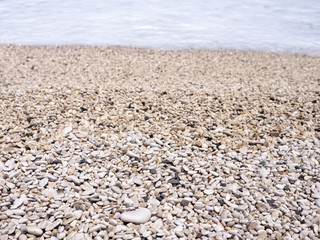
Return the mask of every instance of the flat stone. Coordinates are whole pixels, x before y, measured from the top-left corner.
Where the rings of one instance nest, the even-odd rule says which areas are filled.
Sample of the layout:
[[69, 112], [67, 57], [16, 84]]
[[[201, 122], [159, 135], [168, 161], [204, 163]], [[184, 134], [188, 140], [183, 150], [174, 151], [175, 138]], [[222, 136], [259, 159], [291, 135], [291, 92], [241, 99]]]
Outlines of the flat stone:
[[21, 209], [15, 209], [13, 210], [8, 210], [6, 211], [7, 215], [12, 215], [23, 216], [27, 213], [23, 210]]
[[155, 138], [154, 140], [157, 144], [162, 145], [164, 144], [163, 141], [162, 141], [159, 139]]
[[15, 188], [15, 184], [12, 183], [7, 181], [6, 184], [7, 187], [11, 189], [14, 189]]
[[133, 152], [131, 151], [127, 151], [127, 156], [134, 158], [139, 158], [139, 156]]
[[72, 238], [75, 240], [86, 240], [86, 238], [84, 234], [80, 233], [76, 233], [74, 237]]
[[62, 130], [62, 135], [64, 136], [71, 132], [72, 131], [72, 127], [70, 126], [67, 127]]
[[148, 201], [148, 203], [154, 206], [159, 206], [160, 205], [160, 201], [154, 198], [150, 198]]
[[134, 177], [133, 180], [134, 183], [139, 186], [142, 185], [142, 181], [140, 177]]
[[116, 193], [119, 194], [123, 191], [117, 186], [111, 186], [111, 190]]
[[95, 194], [95, 190], [96, 189], [92, 188], [88, 190], [87, 190], [82, 193], [82, 196], [88, 196], [93, 194], [94, 192]]
[[151, 213], [149, 209], [140, 207], [140, 208], [137, 209], [133, 211], [125, 212], [120, 215], [120, 219], [125, 222], [129, 222], [137, 224], [141, 224], [146, 222], [150, 219], [151, 215]]
[[173, 162], [169, 160], [165, 160], [161, 162], [161, 163], [169, 165], [174, 166]]
[[239, 162], [243, 161], [242, 160], [242, 157], [237, 155], [237, 156], [234, 157], [234, 161], [235, 160]]
[[269, 171], [266, 169], [262, 167], [259, 171], [258, 173], [260, 177], [265, 178], [269, 175]]
[[53, 222], [48, 222], [50, 223], [46, 226], [45, 231], [50, 231], [54, 229], [62, 223], [62, 221], [63, 220], [59, 219]]
[[[37, 226], [42, 229], [44, 230], [49, 224], [50, 222], [48, 220], [44, 220], [40, 222], [40, 224], [39, 222]], [[30, 221], [34, 221], [38, 219], [39, 218], [38, 215], [33, 215], [28, 218]], [[34, 217], [34, 219], [30, 219], [33, 217]]]
[[101, 225], [97, 224], [99, 225], [91, 226], [93, 227], [89, 228], [88, 232], [90, 233], [99, 231], [101, 229]]
[[45, 176], [48, 180], [49, 180], [54, 182], [58, 180], [59, 179], [55, 176], [49, 173]]
[[46, 178], [44, 178], [39, 182], [39, 186], [42, 187], [46, 186], [48, 182], [48, 178], [44, 177]]
[[123, 201], [126, 206], [128, 207], [133, 206], [134, 202], [130, 199], [129, 198], [125, 198]]
[[74, 213], [74, 217], [77, 219], [80, 219], [83, 213], [83, 211], [79, 210], [77, 210], [72, 213]]
[[65, 239], [66, 235], [66, 233], [65, 232], [61, 232], [57, 234], [57, 238], [60, 239], [58, 240]]
[[102, 200], [98, 197], [91, 197], [90, 200], [93, 204], [94, 203], [101, 201]]
[[56, 190], [52, 188], [47, 188], [46, 190], [45, 188], [42, 192], [43, 195], [50, 198], [55, 198], [58, 194]]
[[320, 193], [314, 193], [310, 195], [312, 196], [311, 197], [315, 199], [320, 199]]
[[163, 223], [161, 219], [157, 219], [157, 220], [149, 226], [152, 228], [157, 230], [162, 228], [161, 227], [163, 226]]
[[212, 189], [206, 189], [205, 188], [204, 193], [208, 195], [212, 195], [214, 192], [214, 190]]
[[180, 237], [178, 238], [183, 238], [184, 236], [184, 235], [183, 231], [175, 231], [176, 236]]
[[224, 231], [224, 228], [222, 226], [218, 225], [214, 225], [214, 229], [217, 233], [218, 232]]
[[17, 198], [14, 202], [11, 208], [11, 209], [15, 209], [19, 207], [23, 204], [24, 200], [21, 198]]

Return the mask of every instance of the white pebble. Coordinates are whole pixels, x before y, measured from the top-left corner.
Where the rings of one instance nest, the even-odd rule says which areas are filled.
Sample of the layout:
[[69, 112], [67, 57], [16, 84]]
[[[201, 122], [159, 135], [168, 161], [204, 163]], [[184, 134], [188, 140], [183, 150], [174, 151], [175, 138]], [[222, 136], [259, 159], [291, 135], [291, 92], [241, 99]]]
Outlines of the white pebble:
[[78, 178], [79, 177], [77, 177], [73, 175], [69, 175], [71, 176], [67, 176], [66, 179], [68, 181], [73, 182], [79, 185], [81, 182]]
[[56, 181], [59, 179], [57, 177], [49, 173], [45, 176], [48, 180], [52, 181]]
[[19, 207], [23, 204], [24, 200], [21, 198], [19, 198], [15, 200], [12, 207], [11, 208], [11, 209], [15, 209]]
[[212, 195], [214, 192], [214, 190], [212, 189], [206, 189], [205, 188], [204, 193], [208, 195]]
[[124, 201], [124, 205], [128, 206], [126, 207], [131, 207], [133, 205], [133, 201], [132, 200], [128, 198], [124, 198], [123, 203]]
[[314, 193], [310, 196], [315, 199], [320, 199], [320, 193]]
[[134, 158], [138, 158], [139, 156], [131, 151], [127, 151], [127, 156]]
[[220, 232], [225, 230], [224, 229], [223, 227], [218, 225], [214, 225], [214, 228], [216, 232]]
[[72, 131], [72, 127], [70, 126], [67, 127], [62, 130], [62, 135], [64, 136], [68, 134], [68, 133]]
[[63, 222], [61, 221], [63, 220], [59, 219], [51, 223], [50, 221], [49, 224], [46, 226], [45, 231], [50, 231], [57, 227], [58, 226]]
[[77, 219], [80, 219], [83, 213], [81, 210], [77, 210], [72, 213], [74, 213], [74, 217]]
[[18, 240], [27, 240], [27, 236], [25, 234], [21, 234], [20, 236], [19, 234]]
[[163, 141], [162, 141], [159, 139], [155, 138], [154, 140], [157, 144], [162, 145], [164, 144]]
[[269, 171], [267, 169], [263, 168], [261, 168], [258, 173], [260, 177], [265, 178], [269, 175]]
[[163, 223], [161, 219], [157, 219], [155, 222], [150, 225], [150, 227], [156, 230], [161, 229], [163, 225]]
[[42, 187], [46, 186], [48, 182], [48, 178], [44, 177], [46, 178], [44, 178], [39, 182], [39, 186]]
[[133, 181], [135, 184], [140, 186], [141, 184], [142, 186], [142, 182], [141, 178], [137, 177], [135, 177], [134, 176]]
[[151, 213], [149, 209], [145, 208], [139, 208], [137, 209], [129, 212], [125, 212], [120, 215], [120, 219], [125, 222], [131, 222], [137, 224], [145, 223], [146, 222], [150, 219], [151, 215]]
[[160, 201], [154, 198], [152, 198], [148, 200], [148, 203], [154, 206], [159, 206], [160, 205]]
[[53, 198], [57, 196], [58, 195], [56, 190], [52, 188], [48, 188], [42, 191], [42, 195], [47, 196], [45, 197]]

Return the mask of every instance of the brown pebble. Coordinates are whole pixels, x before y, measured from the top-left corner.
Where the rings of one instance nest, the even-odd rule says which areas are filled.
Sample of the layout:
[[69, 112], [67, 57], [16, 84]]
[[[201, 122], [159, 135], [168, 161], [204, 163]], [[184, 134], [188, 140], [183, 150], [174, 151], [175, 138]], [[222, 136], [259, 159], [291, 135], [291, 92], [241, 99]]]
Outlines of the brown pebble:
[[197, 232], [196, 239], [202, 238], [202, 233], [199, 232], [198, 234]]

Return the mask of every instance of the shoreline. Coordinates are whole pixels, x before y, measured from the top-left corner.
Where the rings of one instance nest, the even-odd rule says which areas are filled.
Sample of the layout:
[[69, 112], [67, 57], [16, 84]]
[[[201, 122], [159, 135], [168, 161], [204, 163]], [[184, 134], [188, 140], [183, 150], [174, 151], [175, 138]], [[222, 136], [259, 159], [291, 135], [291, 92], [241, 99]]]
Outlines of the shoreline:
[[[319, 239], [320, 209], [320, 57], [294, 54], [282, 54], [250, 51], [212, 50], [180, 50], [176, 51], [119, 47], [67, 46], [21, 46], [0, 44], [0, 193], [0, 235], [4, 239], [48, 238], [53, 236], [58, 239], [152, 239], [156, 237], [168, 239], [224, 239], [232, 237], [236, 239], [287, 239]], [[138, 208], [143, 217], [135, 215]]]
[[[147, 50], [166, 51], [170, 52], [187, 51], [198, 51], [203, 52], [201, 51], [214, 52], [224, 51], [231, 52], [254, 52], [264, 54], [292, 55], [315, 57], [320, 57], [320, 54], [314, 54], [308, 53], [312, 49], [302, 49], [294, 51], [294, 49], [285, 49], [281, 50], [261, 49], [250, 49], [226, 47], [217, 47], [213, 48], [199, 47], [167, 47], [163, 46], [163, 47], [138, 46], [132, 45], [108, 45], [98, 44], [94, 45], [90, 44], [31, 44], [25, 43], [27, 44], [7, 43], [0, 43], [0, 45], [4, 46], [25, 47], [66, 47], [73, 48], [71, 47], [98, 48], [102, 48], [125, 49]], [[314, 53], [319, 51], [314, 49]]]

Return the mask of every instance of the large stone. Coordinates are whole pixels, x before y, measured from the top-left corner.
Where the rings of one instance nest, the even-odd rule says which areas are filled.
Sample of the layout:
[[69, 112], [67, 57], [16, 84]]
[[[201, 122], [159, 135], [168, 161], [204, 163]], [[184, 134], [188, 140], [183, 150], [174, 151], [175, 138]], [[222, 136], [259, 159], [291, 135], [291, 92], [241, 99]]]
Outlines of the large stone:
[[121, 214], [120, 219], [125, 222], [129, 222], [137, 224], [141, 224], [146, 222], [150, 219], [151, 215], [151, 213], [149, 209], [145, 208], [139, 208], [133, 211], [125, 212]]

